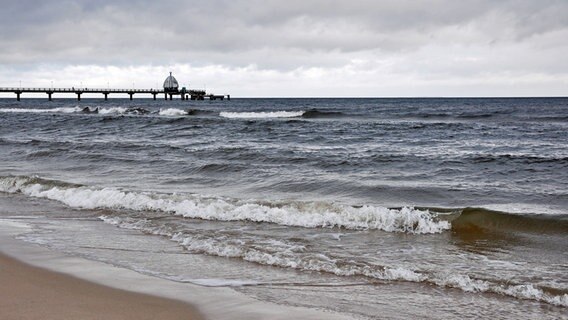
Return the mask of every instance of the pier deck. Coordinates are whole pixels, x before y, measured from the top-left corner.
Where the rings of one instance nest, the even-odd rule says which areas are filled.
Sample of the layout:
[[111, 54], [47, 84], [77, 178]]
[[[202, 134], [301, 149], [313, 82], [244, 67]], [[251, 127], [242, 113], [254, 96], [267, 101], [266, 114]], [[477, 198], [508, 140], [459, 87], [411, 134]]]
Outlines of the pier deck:
[[226, 97], [230, 101], [230, 95], [223, 95], [207, 94], [205, 90], [187, 90], [183, 89], [178, 91], [167, 91], [163, 89], [127, 89], [95, 88], [77, 88], [73, 87], [69, 88], [34, 88], [12, 87], [0, 87], [0, 92], [7, 92], [16, 94], [17, 101], [20, 101], [22, 93], [44, 93], [48, 95], [49, 101], [52, 101], [52, 95], [55, 93], [73, 93], [77, 95], [77, 100], [80, 101], [82, 93], [99, 93], [104, 95], [105, 100], [108, 100], [108, 94], [128, 94], [132, 101], [134, 94], [152, 94], [154, 101], [162, 93], [164, 96], [165, 100], [172, 100], [174, 95], [179, 95], [182, 100], [205, 100], [205, 98], [212, 100], [222, 100]]

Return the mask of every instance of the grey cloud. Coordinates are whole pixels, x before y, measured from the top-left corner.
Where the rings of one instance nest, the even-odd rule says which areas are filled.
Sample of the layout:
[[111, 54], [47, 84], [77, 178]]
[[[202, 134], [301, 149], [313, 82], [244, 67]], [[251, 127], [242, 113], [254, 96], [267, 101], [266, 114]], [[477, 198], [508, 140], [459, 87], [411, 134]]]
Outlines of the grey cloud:
[[82, 0], [50, 1], [23, 1], [6, 4], [0, 14], [0, 40], [3, 45], [0, 54], [0, 64], [25, 64], [32, 63], [121, 65], [190, 63], [196, 65], [219, 64], [237, 67], [256, 65], [260, 68], [283, 70], [305, 67], [326, 67], [346, 65], [353, 58], [372, 55], [410, 54], [428, 46], [483, 46], [521, 43], [543, 34], [566, 29], [568, 18], [568, 1], [532, 1], [528, 0], [506, 1], [477, 0], [465, 1], [436, 0], [430, 1], [315, 0], [309, 1], [294, 0], [282, 1], [269, 0], [157, 1], [140, 0], [130, 1], [92, 1]]

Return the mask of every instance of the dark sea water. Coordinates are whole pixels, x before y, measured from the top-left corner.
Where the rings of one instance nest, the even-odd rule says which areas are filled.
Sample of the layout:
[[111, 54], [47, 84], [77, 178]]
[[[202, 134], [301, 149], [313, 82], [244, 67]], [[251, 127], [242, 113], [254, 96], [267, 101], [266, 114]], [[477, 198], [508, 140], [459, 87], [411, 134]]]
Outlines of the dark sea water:
[[341, 312], [360, 318], [504, 318], [559, 319], [568, 315], [568, 98], [561, 98], [455, 99], [235, 99], [231, 101], [73, 100], [0, 99], [0, 219], [23, 219], [35, 227], [23, 239], [62, 251], [178, 281], [208, 286], [228, 286], [261, 300]]

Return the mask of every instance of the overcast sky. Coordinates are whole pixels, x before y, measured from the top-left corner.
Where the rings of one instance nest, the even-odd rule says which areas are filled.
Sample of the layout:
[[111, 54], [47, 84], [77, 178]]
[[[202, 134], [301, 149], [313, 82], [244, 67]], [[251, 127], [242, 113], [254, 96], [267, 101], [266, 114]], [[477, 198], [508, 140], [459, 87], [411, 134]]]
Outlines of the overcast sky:
[[568, 0], [524, 0], [515, 1], [481, 0], [464, 1], [452, 0], [412, 1], [351, 0], [347, 1], [319, 0], [266, 0], [150, 1], [62, 0], [44, 1], [3, 1], [0, 13], [0, 86], [34, 86], [78, 87], [82, 83], [84, 87], [147, 88], [160, 86], [170, 70], [181, 84], [193, 88], [207, 87], [208, 91], [248, 97], [331, 96], [411, 97], [416, 96], [568, 96]]

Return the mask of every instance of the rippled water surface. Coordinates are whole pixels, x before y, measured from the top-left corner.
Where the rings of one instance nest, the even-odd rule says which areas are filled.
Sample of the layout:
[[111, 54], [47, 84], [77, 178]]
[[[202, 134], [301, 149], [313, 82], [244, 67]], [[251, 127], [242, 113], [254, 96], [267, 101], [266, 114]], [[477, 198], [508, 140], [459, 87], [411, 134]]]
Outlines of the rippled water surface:
[[3, 219], [24, 219], [36, 227], [24, 239], [71, 253], [175, 280], [211, 286], [228, 286], [262, 300], [333, 310], [364, 318], [562, 318], [568, 309], [568, 98], [538, 98], [532, 99], [235, 99], [228, 101], [83, 100], [80, 104], [73, 100], [0, 100], [0, 200]]

